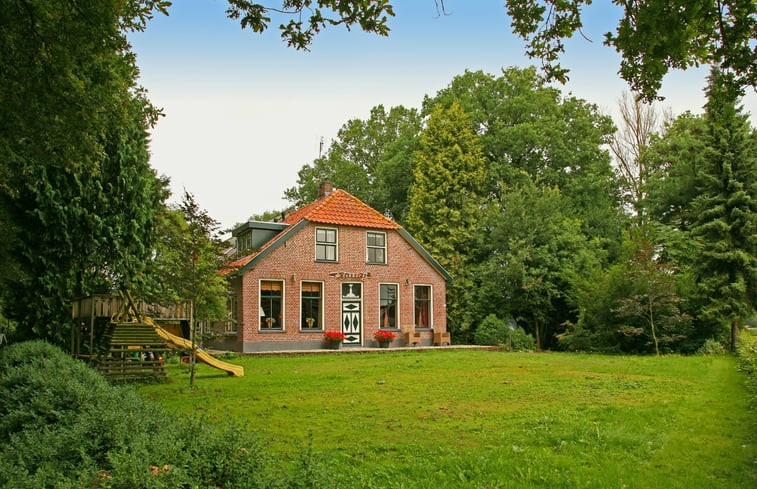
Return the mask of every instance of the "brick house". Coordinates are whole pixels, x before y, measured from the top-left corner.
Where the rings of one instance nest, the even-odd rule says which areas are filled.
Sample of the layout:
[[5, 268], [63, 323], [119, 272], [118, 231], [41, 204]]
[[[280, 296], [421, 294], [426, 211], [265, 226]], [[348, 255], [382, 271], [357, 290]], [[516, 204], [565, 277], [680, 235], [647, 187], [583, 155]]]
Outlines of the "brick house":
[[372, 335], [379, 329], [395, 332], [397, 337], [392, 346], [402, 346], [410, 339], [403, 333], [410, 333], [424, 345], [432, 345], [435, 334], [446, 333], [446, 283], [452, 277], [401, 226], [345, 191], [334, 188], [326, 181], [317, 200], [289, 214], [280, 222], [247, 222], [233, 231], [239, 250], [252, 250], [248, 255], [231, 263], [228, 271], [237, 336], [229, 337], [224, 347], [243, 352], [314, 349], [324, 347], [323, 337], [324, 331], [343, 331], [347, 336], [342, 346], [378, 347]]

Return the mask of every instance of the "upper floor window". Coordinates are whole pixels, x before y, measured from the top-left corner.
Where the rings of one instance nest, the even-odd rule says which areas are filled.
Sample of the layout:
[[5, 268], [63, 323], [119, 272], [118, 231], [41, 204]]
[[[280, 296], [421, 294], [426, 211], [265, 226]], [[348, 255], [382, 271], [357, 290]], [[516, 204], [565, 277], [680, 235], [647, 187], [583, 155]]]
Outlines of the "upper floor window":
[[430, 328], [432, 325], [432, 319], [431, 314], [432, 310], [431, 305], [431, 285], [414, 285], [414, 306], [415, 326], [418, 328]]
[[260, 283], [260, 326], [261, 330], [279, 330], [283, 329], [283, 281], [262, 280]]
[[386, 264], [386, 234], [381, 232], [367, 232], [367, 262], [374, 264]]
[[337, 261], [337, 230], [329, 228], [316, 228], [316, 261]]

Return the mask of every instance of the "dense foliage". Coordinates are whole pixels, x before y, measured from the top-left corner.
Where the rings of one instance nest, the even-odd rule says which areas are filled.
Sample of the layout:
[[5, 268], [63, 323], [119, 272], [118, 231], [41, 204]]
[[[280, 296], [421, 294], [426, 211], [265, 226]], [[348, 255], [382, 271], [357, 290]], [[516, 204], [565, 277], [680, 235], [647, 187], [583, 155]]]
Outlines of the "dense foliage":
[[409, 209], [405, 220], [407, 229], [413, 234], [455, 279], [448, 286], [448, 296], [455, 299], [447, 302], [447, 319], [454, 324], [462, 324], [466, 319], [466, 300], [472, 299], [469, 292], [474, 285], [473, 266], [469, 249], [482, 214], [483, 203], [486, 193], [486, 163], [480, 142], [472, 128], [470, 119], [459, 103], [453, 103], [447, 108], [437, 105], [428, 118], [427, 126], [420, 136], [413, 171], [414, 184], [409, 189]]
[[[385, 208], [408, 209], [395, 216], [454, 276], [448, 287], [448, 323], [458, 342], [475, 342], [487, 316], [511, 317], [535, 338], [538, 348], [638, 352], [696, 352], [707, 340], [726, 341], [725, 325], [745, 320], [754, 313], [755, 213], [755, 133], [737, 106], [738, 92], [731, 83], [713, 82], [705, 117], [684, 114], [660, 127], [658, 113], [637, 98], [626, 99], [626, 127], [611, 141], [614, 125], [593, 106], [547, 85], [534, 69], [508, 68], [497, 77], [481, 72], [465, 72], [423, 103], [424, 128], [397, 132], [399, 120], [414, 120], [415, 111], [400, 107], [388, 110], [375, 108], [369, 121], [351, 121], [344, 126], [328, 156], [302, 168], [298, 187], [287, 192], [290, 197], [308, 195], [321, 178], [344, 183], [356, 196], [375, 202], [375, 189], [389, 185], [367, 162], [383, 163], [383, 149], [393, 146], [393, 182], [404, 172], [407, 194], [395, 194]], [[607, 143], [616, 145], [617, 172], [611, 167]]]
[[[753, 62], [757, 54], [754, 40], [757, 29], [757, 4], [752, 0], [612, 0], [624, 10], [615, 31], [605, 33], [605, 44], [614, 48], [622, 57], [619, 73], [637, 93], [649, 101], [657, 97], [664, 75], [671, 69], [684, 69], [702, 64], [717, 64], [734, 76], [726, 82], [732, 87], [757, 87], [757, 65]], [[512, 20], [513, 31], [527, 42], [527, 55], [540, 60], [548, 77], [563, 81], [567, 79], [568, 70], [560, 66], [559, 59], [565, 49], [564, 40], [582, 32], [584, 11], [591, 4], [592, 0], [506, 0], [507, 10]]]
[[0, 348], [0, 439], [0, 487], [9, 489], [80, 488], [105, 487], [116, 489], [197, 487], [202, 488], [276, 488], [303, 487], [316, 483], [314, 471], [288, 470], [272, 456], [260, 439], [241, 426], [209, 424], [202, 420], [172, 415], [154, 403], [137, 394], [128, 386], [113, 386], [87, 366], [45, 342], [31, 341]]
[[153, 10], [165, 7], [159, 1], [66, 2], [29, 0], [21, 2], [4, 1], [0, 7], [0, 114], [0, 228], [6, 233], [1, 251], [5, 264], [0, 275], [8, 308], [4, 314], [18, 322], [18, 336], [61, 339], [72, 298], [112, 287], [135, 285], [150, 253], [156, 219], [166, 197], [166, 182], [158, 177], [148, 163], [148, 132], [160, 114], [136, 83], [138, 71], [125, 34], [129, 29], [142, 29]]
[[319, 185], [324, 179], [330, 179], [334, 185], [356, 195], [372, 207], [402, 220], [406, 216], [408, 208], [407, 194], [413, 182], [412, 161], [414, 153], [418, 148], [422, 124], [421, 116], [416, 109], [408, 109], [400, 106], [387, 109], [380, 105], [373, 108], [367, 120], [354, 119], [349, 121], [338, 131], [337, 138], [322, 156], [309, 165], [303, 166], [299, 172], [297, 185], [287, 190], [284, 195], [295, 205], [304, 205], [317, 198]]
[[751, 328], [748, 333], [742, 333], [742, 337], [738, 347], [737, 352], [739, 359], [739, 370], [743, 372], [747, 375], [747, 387], [751, 397], [750, 404], [753, 409], [757, 406], [757, 329]]
[[[708, 340], [724, 341], [730, 325], [733, 348], [739, 324], [753, 314], [757, 294], [755, 132], [737, 104], [744, 86], [754, 86], [754, 3], [747, 0], [712, 1], [682, 2], [618, 2], [626, 9], [617, 30], [606, 38], [623, 56], [621, 74], [636, 87], [634, 120], [632, 149], [615, 151], [621, 172], [614, 173], [606, 144], [620, 141], [611, 120], [593, 105], [550, 86], [549, 77], [563, 78], [566, 72], [555, 64], [565, 39], [581, 28], [582, 8], [592, 2], [507, 1], [515, 32], [529, 40], [533, 55], [546, 61], [547, 78], [532, 69], [506, 68], [499, 76], [467, 71], [416, 108], [376, 106], [367, 120], [349, 120], [326, 153], [300, 171], [298, 185], [285, 193], [295, 205], [311, 201], [325, 177], [406, 226], [455, 278], [448, 287], [449, 326], [458, 341], [473, 342], [476, 329], [487, 316], [512, 317], [544, 348], [597, 349], [611, 351], [695, 351]], [[0, 4], [0, 230], [5, 238], [0, 245], [0, 318], [20, 337], [65, 338], [69, 301], [78, 296], [125, 287], [163, 304], [192, 298], [202, 319], [222, 317], [223, 280], [215, 274], [221, 255], [212, 220], [187, 195], [182, 208], [166, 209], [167, 183], [149, 167], [148, 133], [160, 114], [137, 83], [138, 70], [125, 33], [144, 29], [154, 12], [166, 12], [170, 2], [158, 0], [92, 2], [25, 0]], [[239, 0], [228, 0], [227, 16], [258, 33], [278, 17], [290, 18], [280, 26], [288, 45], [304, 50], [324, 27], [340, 25], [386, 35], [393, 10], [389, 0], [350, 2], [327, 0], [283, 1], [280, 8]], [[655, 97], [662, 75], [671, 67], [685, 67], [702, 62], [718, 62], [710, 83], [705, 117], [682, 114], [659, 131], [652, 112], [638, 103]]]
[[227, 286], [225, 279], [218, 271], [224, 266], [227, 259], [225, 253], [226, 245], [220, 238], [218, 232], [219, 224], [201, 208], [191, 193], [185, 192], [180, 204], [170, 207], [158, 217], [158, 233], [154, 245], [153, 254], [147, 262], [145, 277], [145, 285], [141, 292], [151, 304], [170, 305], [185, 301], [192, 301], [194, 320], [199, 321], [219, 321], [225, 319], [227, 314], [226, 302]]

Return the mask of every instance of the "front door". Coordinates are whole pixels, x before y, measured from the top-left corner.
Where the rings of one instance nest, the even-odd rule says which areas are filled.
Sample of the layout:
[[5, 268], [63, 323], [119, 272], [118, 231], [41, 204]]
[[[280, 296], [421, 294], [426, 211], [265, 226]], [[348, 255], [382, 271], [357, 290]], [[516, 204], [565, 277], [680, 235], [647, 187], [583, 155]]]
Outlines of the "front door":
[[362, 283], [342, 283], [342, 331], [346, 337], [344, 341], [345, 345], [362, 345], [361, 311], [362, 297]]

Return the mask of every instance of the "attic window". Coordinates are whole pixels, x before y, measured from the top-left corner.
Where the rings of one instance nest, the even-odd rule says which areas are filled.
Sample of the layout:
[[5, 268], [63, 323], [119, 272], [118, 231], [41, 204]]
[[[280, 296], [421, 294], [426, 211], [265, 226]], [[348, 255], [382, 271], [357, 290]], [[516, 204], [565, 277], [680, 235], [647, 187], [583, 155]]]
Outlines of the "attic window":
[[386, 234], [382, 232], [367, 232], [366, 238], [367, 244], [367, 262], [371, 264], [386, 264]]
[[316, 228], [316, 261], [337, 261], [337, 230], [329, 228]]

